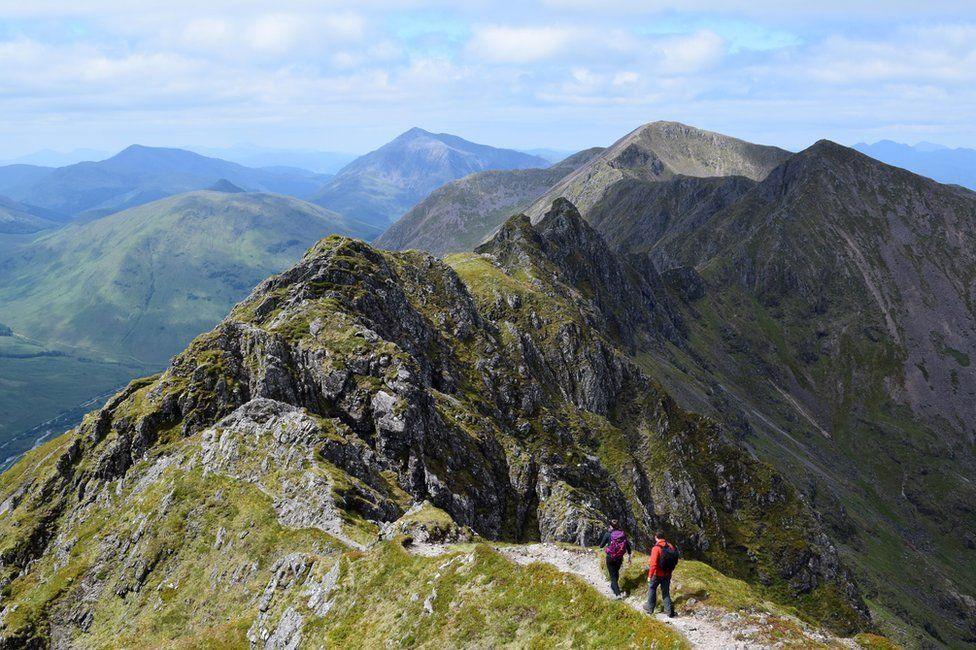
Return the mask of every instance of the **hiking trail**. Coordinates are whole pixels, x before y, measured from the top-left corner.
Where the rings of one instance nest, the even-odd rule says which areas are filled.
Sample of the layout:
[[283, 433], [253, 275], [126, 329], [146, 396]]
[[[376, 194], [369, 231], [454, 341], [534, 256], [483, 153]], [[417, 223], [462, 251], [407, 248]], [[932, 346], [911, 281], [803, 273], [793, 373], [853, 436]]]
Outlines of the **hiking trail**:
[[[607, 598], [613, 597], [602, 562], [602, 558], [591, 550], [568, 549], [555, 544], [537, 543], [523, 546], [499, 547], [499, 551], [514, 561], [523, 564], [538, 562], [548, 563], [561, 571], [578, 576]], [[681, 612], [673, 619], [660, 612], [654, 615], [655, 619], [676, 629], [688, 640], [692, 647], [704, 650], [748, 650], [771, 647], [742, 640], [736, 637], [734, 629], [728, 629], [722, 625], [720, 617], [716, 620], [701, 611]], [[643, 613], [645, 598], [631, 595], [622, 601], [629, 606]]]

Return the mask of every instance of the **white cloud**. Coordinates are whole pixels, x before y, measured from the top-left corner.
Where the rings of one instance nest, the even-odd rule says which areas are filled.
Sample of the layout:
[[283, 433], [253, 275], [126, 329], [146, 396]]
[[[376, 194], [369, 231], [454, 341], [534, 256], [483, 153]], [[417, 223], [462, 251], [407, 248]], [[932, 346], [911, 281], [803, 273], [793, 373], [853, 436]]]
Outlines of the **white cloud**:
[[[187, 144], [194, 137], [179, 135], [181, 127], [231, 132], [258, 124], [290, 125], [295, 133], [317, 126], [347, 140], [344, 149], [359, 149], [358, 133], [383, 133], [392, 123], [413, 122], [444, 130], [461, 121], [477, 131], [505, 121], [504, 137], [534, 140], [537, 133], [563, 131], [576, 139], [564, 147], [604, 142], [581, 133], [618, 134], [645, 120], [675, 118], [719, 130], [730, 124], [747, 136], [751, 124], [772, 125], [779, 137], [790, 132], [841, 138], [832, 128], [954, 129], [976, 146], [976, 14], [961, 12], [963, 19], [933, 23], [886, 11], [865, 22], [819, 20], [802, 7], [782, 21], [768, 17], [788, 13], [789, 1], [756, 0], [766, 8], [781, 7], [760, 18], [754, 9], [713, 10], [706, 18], [674, 9], [667, 20], [648, 13], [673, 2], [633, 2], [629, 8], [608, 0], [548, 0], [575, 4], [553, 12], [544, 2], [520, 5], [517, 11], [491, 3], [412, 2], [420, 12], [392, 0], [278, 0], [273, 5], [255, 0], [172, 0], [167, 3], [73, 2], [39, 0], [27, 8], [0, 0], [0, 17], [22, 12], [0, 31], [0, 140], [29, 142], [26, 146], [106, 146], [83, 137], [98, 130], [108, 135], [166, 124], [165, 136]], [[35, 134], [40, 124], [62, 123], [69, 140], [44, 141]], [[285, 127], [240, 138], [275, 140]], [[763, 40], [767, 34], [789, 33], [797, 38]], [[762, 40], [762, 51], [740, 43]], [[416, 29], [417, 25], [448, 25], [443, 29]], [[845, 3], [826, 0], [834, 9]]]
[[521, 27], [489, 26], [477, 30], [469, 44], [469, 51], [476, 57], [488, 62], [499, 63], [530, 63], [548, 59], [562, 53], [573, 41], [575, 32], [571, 29], [551, 27]]
[[725, 42], [722, 38], [710, 31], [700, 31], [687, 36], [665, 38], [655, 43], [655, 50], [661, 54], [661, 71], [666, 74], [685, 74], [698, 72], [715, 64], [719, 61], [724, 53], [726, 46]]
[[622, 71], [614, 74], [612, 83], [616, 86], [619, 86], [636, 83], [640, 79], [640, 75], [632, 71]]

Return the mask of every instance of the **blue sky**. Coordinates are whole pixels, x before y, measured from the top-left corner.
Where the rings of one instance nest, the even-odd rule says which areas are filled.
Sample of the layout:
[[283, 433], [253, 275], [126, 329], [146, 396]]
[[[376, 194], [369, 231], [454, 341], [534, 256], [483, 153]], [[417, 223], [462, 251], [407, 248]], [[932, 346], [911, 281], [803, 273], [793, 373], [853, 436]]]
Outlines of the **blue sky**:
[[609, 143], [641, 123], [670, 118], [755, 141], [799, 149], [824, 136], [846, 144], [864, 140], [934, 141], [951, 146], [976, 146], [976, 9], [971, 2], [752, 1], [524, 0], [520, 2], [328, 1], [170, 0], [166, 3], [112, 0], [0, 0], [0, 159], [44, 148], [114, 150], [129, 144], [223, 146], [245, 141], [266, 146], [363, 152], [416, 125], [499, 146], [569, 150]]

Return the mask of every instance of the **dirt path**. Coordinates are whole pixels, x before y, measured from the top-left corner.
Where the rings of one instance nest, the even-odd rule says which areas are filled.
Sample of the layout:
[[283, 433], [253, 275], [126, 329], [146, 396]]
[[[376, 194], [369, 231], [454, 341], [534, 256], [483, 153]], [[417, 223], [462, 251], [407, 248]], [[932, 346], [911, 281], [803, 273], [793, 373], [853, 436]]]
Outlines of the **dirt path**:
[[[561, 571], [577, 575], [607, 597], [613, 597], [608, 581], [599, 557], [591, 551], [567, 549], [556, 545], [540, 543], [522, 546], [498, 547], [499, 551], [511, 559], [521, 564], [544, 562], [550, 564]], [[674, 618], [669, 618], [662, 613], [654, 615], [657, 620], [676, 629], [689, 641], [692, 647], [707, 650], [726, 650], [730, 649], [747, 650], [772, 647], [748, 642], [737, 638], [733, 619], [726, 623], [724, 618], [708, 615], [701, 611], [681, 614]], [[623, 601], [638, 611], [643, 611], [644, 599], [631, 595]]]

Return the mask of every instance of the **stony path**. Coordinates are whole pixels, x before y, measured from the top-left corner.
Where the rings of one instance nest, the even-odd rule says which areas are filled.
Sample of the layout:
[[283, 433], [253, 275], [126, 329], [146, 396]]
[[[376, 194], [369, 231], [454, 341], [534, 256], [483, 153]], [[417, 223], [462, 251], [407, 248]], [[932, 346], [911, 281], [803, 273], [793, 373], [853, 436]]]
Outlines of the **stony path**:
[[[540, 543], [521, 546], [505, 546], [497, 548], [501, 553], [521, 564], [544, 562], [550, 564], [561, 571], [577, 575], [607, 597], [613, 597], [599, 556], [592, 551], [567, 549], [553, 544]], [[721, 619], [698, 612], [682, 614], [670, 619], [662, 613], [654, 615], [657, 620], [676, 629], [688, 640], [692, 647], [705, 650], [752, 649], [771, 647], [747, 642], [736, 638], [734, 629], [724, 626]], [[624, 599], [625, 604], [643, 612], [644, 600], [635, 596]]]

